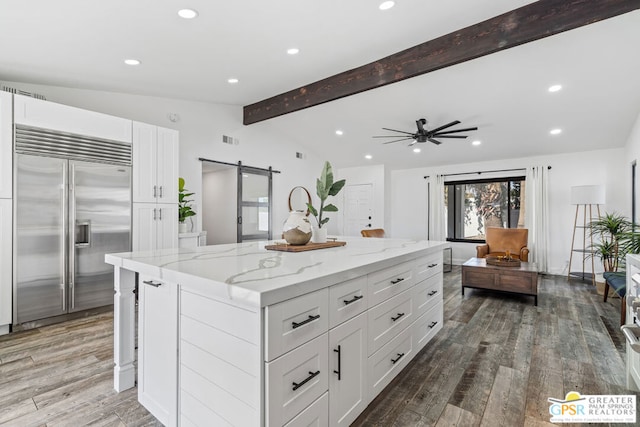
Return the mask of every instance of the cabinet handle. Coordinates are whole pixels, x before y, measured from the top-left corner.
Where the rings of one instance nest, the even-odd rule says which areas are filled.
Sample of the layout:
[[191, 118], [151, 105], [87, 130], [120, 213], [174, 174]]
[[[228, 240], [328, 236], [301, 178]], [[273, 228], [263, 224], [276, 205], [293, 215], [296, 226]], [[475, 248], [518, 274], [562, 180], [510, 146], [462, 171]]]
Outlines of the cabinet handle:
[[156, 208], [154, 208], [153, 211], [153, 220], [155, 221], [157, 219], [157, 215]]
[[397, 353], [397, 356], [399, 356], [395, 359], [391, 359], [392, 364], [394, 364], [400, 360], [405, 354], [406, 353]]
[[301, 382], [299, 383], [293, 382], [292, 385], [293, 385], [292, 390], [294, 391], [301, 387], [302, 386], [315, 377], [320, 374], [320, 373], [319, 369], [318, 371], [314, 372], [309, 371], [309, 376]]
[[432, 296], [438, 293], [438, 291], [436, 290], [433, 291], [428, 293], [428, 296]]
[[162, 218], [162, 208], [157, 209], [159, 210], [159, 219], [161, 222]]
[[433, 322], [428, 325], [428, 326], [430, 329], [437, 325], [439, 323], [436, 321]]
[[343, 300], [343, 303], [346, 305], [348, 305], [357, 301], [363, 298], [363, 296], [361, 295], [357, 296], [355, 296], [350, 300]]
[[320, 316], [319, 314], [315, 316], [309, 315], [307, 319], [301, 322], [292, 322], [292, 328], [295, 329], [304, 325], [320, 318]]
[[159, 197], [162, 198], [163, 196], [163, 186], [160, 186], [159, 189]]
[[338, 369], [333, 371], [334, 373], [338, 375], [338, 379], [340, 382], [341, 378], [341, 347], [339, 344], [338, 347], [339, 348], [332, 350], [338, 354]]
[[404, 278], [398, 278], [395, 280], [391, 280], [390, 283], [392, 284], [396, 284], [405, 280]]
[[391, 317], [391, 320], [395, 322], [396, 321], [405, 315], [405, 313], [398, 313], [396, 317]]
[[432, 268], [437, 266], [439, 264], [436, 263], [428, 265], [428, 268]]
[[163, 284], [160, 282], [155, 282], [151, 280], [147, 280], [149, 281], [143, 281], [143, 283], [157, 288], [158, 287], [159, 287]]
[[153, 198], [156, 198], [157, 196], [157, 187], [155, 184], [153, 187]]

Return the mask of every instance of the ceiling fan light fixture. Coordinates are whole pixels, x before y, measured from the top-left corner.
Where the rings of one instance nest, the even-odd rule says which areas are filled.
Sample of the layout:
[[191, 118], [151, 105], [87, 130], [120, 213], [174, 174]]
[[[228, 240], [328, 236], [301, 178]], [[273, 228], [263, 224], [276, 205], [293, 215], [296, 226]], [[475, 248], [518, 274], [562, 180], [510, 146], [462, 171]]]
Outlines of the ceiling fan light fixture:
[[382, 10], [386, 10], [390, 9], [395, 6], [395, 1], [384, 1], [379, 5], [379, 9]]

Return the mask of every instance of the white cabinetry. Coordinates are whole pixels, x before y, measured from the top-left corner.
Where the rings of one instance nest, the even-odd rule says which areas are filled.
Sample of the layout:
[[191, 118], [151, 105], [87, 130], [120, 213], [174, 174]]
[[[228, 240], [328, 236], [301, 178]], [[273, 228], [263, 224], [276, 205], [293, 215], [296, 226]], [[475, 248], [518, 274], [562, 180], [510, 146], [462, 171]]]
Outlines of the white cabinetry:
[[177, 203], [178, 197], [177, 191], [178, 183], [178, 131], [159, 127], [143, 123], [133, 122], [133, 201], [149, 203]]
[[12, 107], [12, 98], [10, 93], [0, 91], [0, 198], [12, 198]]
[[133, 206], [133, 251], [152, 250], [178, 247], [178, 197], [177, 193], [178, 179], [178, 131], [172, 130], [133, 121], [133, 178], [132, 182]]
[[139, 279], [139, 322], [138, 345], [138, 400], [161, 422], [167, 427], [177, 425], [177, 405], [178, 365], [178, 325], [176, 321], [178, 314], [178, 285], [140, 274]]
[[178, 241], [178, 220], [177, 222], [178, 209], [177, 204], [165, 204], [133, 203], [133, 212], [132, 216], [133, 232], [132, 251], [139, 251], [152, 250], [177, 247]]
[[0, 199], [0, 335], [5, 334], [9, 332], [9, 326], [12, 322], [12, 203], [11, 199]]

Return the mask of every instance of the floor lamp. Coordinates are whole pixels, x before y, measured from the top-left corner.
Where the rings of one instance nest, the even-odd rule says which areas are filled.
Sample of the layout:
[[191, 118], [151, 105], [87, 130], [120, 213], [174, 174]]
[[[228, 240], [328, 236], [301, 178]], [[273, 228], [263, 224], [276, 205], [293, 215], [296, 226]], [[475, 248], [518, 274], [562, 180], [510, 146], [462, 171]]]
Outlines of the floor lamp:
[[[577, 277], [583, 280], [589, 278], [595, 287], [595, 264], [593, 250], [593, 237], [588, 225], [593, 219], [593, 210], [592, 208], [595, 204], [597, 211], [597, 217], [600, 218], [600, 205], [605, 203], [605, 187], [602, 185], [584, 185], [571, 187], [571, 204], [576, 205], [573, 234], [572, 238], [570, 258], [568, 268], [568, 280], [572, 277]], [[582, 272], [571, 271], [572, 262], [574, 253], [582, 253]], [[575, 248], [576, 230], [582, 228], [582, 247]], [[585, 270], [587, 258], [591, 258], [591, 273], [586, 273]], [[581, 207], [583, 211], [582, 218], [582, 225], [578, 224], [579, 211]], [[587, 234], [589, 239], [589, 243], [587, 247]]]

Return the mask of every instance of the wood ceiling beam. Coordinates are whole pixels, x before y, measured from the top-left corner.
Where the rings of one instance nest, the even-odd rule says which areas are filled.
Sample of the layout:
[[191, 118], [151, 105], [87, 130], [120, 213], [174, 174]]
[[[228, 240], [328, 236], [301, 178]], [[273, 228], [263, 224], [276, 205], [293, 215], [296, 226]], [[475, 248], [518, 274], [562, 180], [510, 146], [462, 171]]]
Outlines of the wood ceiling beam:
[[248, 125], [407, 79], [546, 37], [626, 13], [640, 8], [640, 0], [540, 0], [482, 22], [426, 42], [376, 61], [243, 107], [243, 124]]

